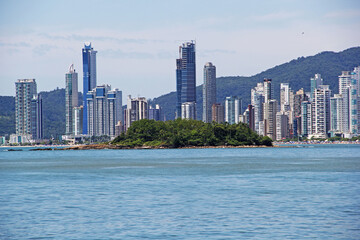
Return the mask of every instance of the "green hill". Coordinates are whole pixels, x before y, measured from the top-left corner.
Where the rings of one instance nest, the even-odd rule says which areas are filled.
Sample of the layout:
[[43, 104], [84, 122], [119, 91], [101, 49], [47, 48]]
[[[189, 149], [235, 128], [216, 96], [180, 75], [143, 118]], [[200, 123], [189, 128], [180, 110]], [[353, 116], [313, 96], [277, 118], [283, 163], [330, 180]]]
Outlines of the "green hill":
[[[217, 102], [223, 102], [227, 96], [235, 95], [240, 96], [243, 100], [243, 109], [250, 103], [250, 90], [265, 78], [271, 78], [274, 85], [274, 90], [275, 98], [279, 99], [279, 95], [280, 83], [289, 83], [291, 88], [296, 91], [304, 87], [305, 91], [310, 91], [310, 78], [317, 73], [321, 74], [325, 84], [329, 85], [334, 94], [338, 92], [338, 76], [341, 75], [341, 71], [351, 70], [356, 66], [360, 66], [360, 47], [354, 47], [338, 53], [332, 52], [323, 52], [314, 56], [306, 57], [300, 57], [291, 61], [272, 68], [250, 77], [233, 76], [229, 77], [221, 77], [217, 78]], [[172, 92], [151, 100], [153, 104], [160, 104], [163, 108], [164, 114], [168, 120], [174, 119], [176, 100], [176, 92]], [[197, 118], [201, 120], [202, 114], [202, 85], [197, 87]], [[198, 79], [199, 84], [204, 79]]]
[[[57, 89], [47, 92], [39, 92], [43, 100], [43, 110], [44, 138], [54, 138], [58, 139], [65, 131], [65, 89], [61, 89], [57, 88]], [[10, 134], [15, 133], [15, 97], [9, 96], [0, 96], [0, 135]], [[82, 95], [83, 94], [79, 93], [79, 101], [82, 101]]]
[[7, 134], [15, 133], [15, 97], [7, 96], [0, 96], [0, 136]]

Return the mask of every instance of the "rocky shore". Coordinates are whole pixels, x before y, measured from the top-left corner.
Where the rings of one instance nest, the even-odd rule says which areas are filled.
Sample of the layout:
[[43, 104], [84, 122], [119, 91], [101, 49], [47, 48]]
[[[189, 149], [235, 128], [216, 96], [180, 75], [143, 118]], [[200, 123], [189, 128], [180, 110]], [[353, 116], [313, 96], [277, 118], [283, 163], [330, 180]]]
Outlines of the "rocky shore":
[[[122, 146], [110, 144], [91, 144], [89, 145], [78, 145], [69, 147], [59, 148], [48, 148], [50, 147], [42, 148], [37, 148], [29, 150], [31, 151], [40, 151], [59, 150], [90, 150], [111, 149], [174, 149], [174, 148], [163, 146], [144, 146], [132, 147]], [[269, 148], [269, 146], [262, 146], [248, 145], [246, 146], [190, 146], [178, 148], [179, 149], [199, 149], [218, 148]], [[278, 146], [272, 146], [275, 147], [280, 147]]]

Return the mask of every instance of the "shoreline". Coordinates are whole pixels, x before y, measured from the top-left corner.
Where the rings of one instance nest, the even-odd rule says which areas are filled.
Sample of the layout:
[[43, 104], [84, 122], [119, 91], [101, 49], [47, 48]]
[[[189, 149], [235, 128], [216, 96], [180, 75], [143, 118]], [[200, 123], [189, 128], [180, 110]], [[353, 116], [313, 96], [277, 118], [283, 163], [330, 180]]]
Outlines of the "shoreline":
[[76, 145], [72, 146], [66, 145], [48, 145], [26, 146], [0, 146], [0, 147], [5, 148], [35, 148], [30, 150], [32, 151], [61, 150], [97, 150], [106, 149], [123, 150], [142, 149], [140, 150], [149, 149], [204, 149], [217, 148], [221, 149], [228, 148], [262, 148], [285, 147], [292, 147], [290, 146], [275, 146], [277, 145], [272, 146], [258, 145], [260, 146], [254, 145], [231, 146], [224, 146], [226, 145], [218, 146], [190, 146], [182, 147], [174, 148], [176, 147], [158, 146], [142, 146], [132, 147], [122, 146], [107, 144], [93, 144], [89, 145]]
[[141, 146], [133, 147], [121, 146], [109, 144], [101, 144], [79, 145], [47, 145], [25, 146], [0, 146], [0, 148], [9, 148], [13, 149], [20, 148], [35, 148], [30, 151], [63, 150], [99, 150], [103, 149], [124, 150], [130, 150], [134, 149], [138, 150], [155, 149], [214, 149], [237, 148], [290, 148], [295, 147], [298, 145], [323, 145], [321, 144], [328, 145], [336, 144], [343, 145], [355, 145], [360, 144], [360, 142], [339, 141], [337, 142], [312, 141], [305, 142], [274, 142], [273, 146], [257, 145], [228, 146], [224, 145], [218, 146], [189, 146], [174, 148], [176, 147], [158, 146]]

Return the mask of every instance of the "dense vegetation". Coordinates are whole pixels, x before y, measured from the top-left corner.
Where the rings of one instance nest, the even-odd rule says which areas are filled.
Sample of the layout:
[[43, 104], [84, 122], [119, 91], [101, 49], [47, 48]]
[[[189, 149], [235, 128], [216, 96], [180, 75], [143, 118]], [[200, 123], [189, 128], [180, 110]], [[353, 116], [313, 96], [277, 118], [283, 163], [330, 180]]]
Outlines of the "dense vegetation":
[[129, 147], [144, 146], [160, 146], [176, 148], [180, 147], [197, 146], [221, 146], [225, 145], [230, 146], [253, 145], [261, 145], [272, 146], [272, 140], [267, 137], [260, 137], [257, 133], [253, 131], [244, 123], [235, 124], [231, 125], [227, 123], [219, 124], [214, 122], [212, 123], [205, 123], [201, 121], [193, 120], [181, 120], [183, 119], [172, 120], [164, 122], [144, 119], [133, 123], [126, 133], [114, 139], [112, 143], [117, 145]]
[[[321, 74], [325, 84], [329, 85], [333, 93], [338, 93], [338, 77], [342, 71], [350, 71], [356, 66], [360, 66], [360, 47], [354, 47], [338, 53], [332, 52], [323, 52], [313, 56], [299, 58], [272, 68], [250, 77], [237, 76], [227, 77], [221, 77], [217, 78], [217, 102], [223, 103], [227, 96], [235, 95], [243, 98], [243, 112], [250, 101], [250, 91], [258, 82], [262, 82], [264, 78], [271, 78], [273, 81], [275, 98], [279, 100], [280, 83], [289, 83], [290, 87], [295, 91], [303, 87], [306, 91], [310, 91], [310, 78], [317, 73]], [[172, 92], [154, 99], [152, 104], [160, 104], [168, 121], [174, 119], [176, 99], [176, 92]], [[202, 85], [197, 87], [197, 118], [202, 120]], [[203, 83], [203, 79], [197, 79], [197, 84]], [[174, 80], [174, 89], [175, 87], [175, 78]]]
[[13, 97], [7, 96], [3, 96], [1, 97], [0, 98], [0, 136], [2, 136], [6, 134], [15, 133], [15, 98]]

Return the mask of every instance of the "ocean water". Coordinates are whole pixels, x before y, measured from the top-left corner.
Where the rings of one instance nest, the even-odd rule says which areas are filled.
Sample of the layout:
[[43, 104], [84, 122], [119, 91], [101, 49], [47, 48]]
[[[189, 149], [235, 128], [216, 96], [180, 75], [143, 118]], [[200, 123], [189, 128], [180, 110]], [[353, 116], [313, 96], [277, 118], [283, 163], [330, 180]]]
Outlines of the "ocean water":
[[312, 146], [289, 148], [196, 149], [139, 150], [34, 151], [25, 151], [10, 152], [5, 148], [0, 148], [0, 239], [360, 239], [360, 145], [317, 145]]

